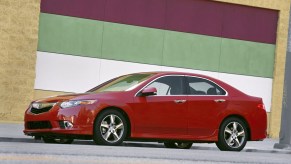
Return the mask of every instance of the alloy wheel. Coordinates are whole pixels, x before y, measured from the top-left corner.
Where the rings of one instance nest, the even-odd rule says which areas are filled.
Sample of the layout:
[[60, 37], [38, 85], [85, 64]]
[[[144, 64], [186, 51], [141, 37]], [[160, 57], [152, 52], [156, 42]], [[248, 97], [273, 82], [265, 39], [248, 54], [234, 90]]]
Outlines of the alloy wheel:
[[228, 145], [229, 147], [236, 148], [240, 147], [244, 142], [245, 138], [245, 131], [243, 127], [240, 123], [236, 122], [231, 122], [225, 127], [224, 132], [224, 137], [225, 141]]
[[248, 124], [243, 120], [239, 118], [235, 117], [229, 117], [223, 121], [220, 127], [218, 136], [218, 140], [216, 143], [217, 146], [220, 150], [225, 151], [241, 151], [245, 146], [249, 137]]
[[120, 139], [123, 135], [124, 131], [124, 124], [121, 118], [114, 114], [110, 114], [110, 115], [105, 116], [103, 120], [101, 122], [100, 127], [100, 131], [103, 138], [103, 139], [107, 141], [107, 142], [114, 143], [120, 140]]

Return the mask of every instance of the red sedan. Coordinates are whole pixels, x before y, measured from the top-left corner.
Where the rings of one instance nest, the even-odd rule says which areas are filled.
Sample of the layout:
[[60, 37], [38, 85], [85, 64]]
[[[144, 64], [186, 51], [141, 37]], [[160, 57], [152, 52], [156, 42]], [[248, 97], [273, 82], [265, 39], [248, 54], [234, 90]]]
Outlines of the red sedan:
[[207, 76], [189, 73], [167, 72], [149, 72], [145, 73], [138, 73], [121, 76], [106, 82], [82, 94], [61, 95], [59, 96], [33, 101], [25, 113], [25, 128], [24, 133], [27, 135], [42, 138], [45, 143], [72, 143], [74, 139], [93, 139], [97, 144], [110, 145], [119, 145], [125, 140], [147, 140], [161, 142], [168, 148], [181, 148], [186, 149], [191, 147], [193, 142], [205, 142], [210, 143], [215, 142], [220, 150], [239, 151], [243, 149], [248, 140], [262, 140], [266, 137], [267, 121], [265, 108], [261, 98], [249, 96], [221, 81]]

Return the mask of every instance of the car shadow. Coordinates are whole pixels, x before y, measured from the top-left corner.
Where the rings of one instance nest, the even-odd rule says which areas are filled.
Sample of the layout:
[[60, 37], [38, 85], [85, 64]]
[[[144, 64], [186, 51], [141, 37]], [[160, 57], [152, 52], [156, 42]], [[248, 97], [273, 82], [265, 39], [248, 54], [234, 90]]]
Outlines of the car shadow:
[[[152, 142], [138, 142], [130, 141], [126, 141], [120, 146], [127, 147], [138, 147], [157, 148], [165, 148], [163, 144], [164, 143]], [[46, 144], [41, 140], [36, 140], [33, 138], [14, 138], [4, 137], [0, 137], [0, 142], [13, 142], [32, 143], [39, 143]], [[291, 154], [291, 151], [287, 151], [269, 150], [249, 149], [245, 149], [241, 151], [244, 152], [250, 152], [269, 153], [287, 154]], [[194, 144], [191, 148], [191, 149], [198, 150], [219, 151], [219, 149], [217, 147], [204, 145], [202, 144], [201, 146], [197, 146]], [[70, 145], [87, 145], [98, 146], [98, 145], [95, 144], [93, 140], [76, 140]], [[100, 145], [100, 146], [104, 146], [105, 145]]]
[[[165, 148], [163, 144], [164, 143], [152, 142], [140, 142], [130, 141], [126, 141], [120, 146], [129, 147], [140, 147], [157, 148]], [[32, 143], [41, 143], [46, 144], [41, 140], [36, 140], [33, 138], [14, 138], [4, 137], [0, 137], [0, 142], [15, 142]], [[86, 145], [99, 146], [95, 144], [93, 140], [76, 140], [71, 144], [74, 145]], [[196, 146], [192, 146], [191, 149], [206, 150], [213, 150], [217, 151], [218, 149], [215, 147], [206, 147]], [[103, 144], [102, 146], [104, 146]]]

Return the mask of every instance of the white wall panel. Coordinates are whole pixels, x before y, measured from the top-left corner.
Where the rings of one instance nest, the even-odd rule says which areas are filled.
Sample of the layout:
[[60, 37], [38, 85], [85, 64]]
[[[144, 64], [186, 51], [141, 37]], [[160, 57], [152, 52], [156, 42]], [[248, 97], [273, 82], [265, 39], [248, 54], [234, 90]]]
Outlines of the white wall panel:
[[225, 82], [238, 89], [249, 95], [263, 98], [264, 103], [267, 111], [270, 112], [271, 105], [272, 89], [272, 84], [273, 80], [269, 78], [265, 78], [249, 76], [238, 75], [222, 73], [219, 73], [219, 78], [220, 80]]
[[218, 74], [220, 73], [207, 71], [195, 70], [191, 69], [179, 68], [171, 67], [163, 66], [162, 69], [162, 71], [169, 71], [182, 72], [186, 72], [200, 74], [206, 75], [214, 78], [218, 78], [219, 75]]
[[162, 71], [167, 71], [188, 72], [202, 74], [217, 78], [252, 96], [262, 97], [268, 111], [270, 112], [272, 91], [272, 79], [268, 78], [255, 77], [222, 73], [205, 71], [187, 69], [171, 67], [143, 64], [119, 61], [100, 59], [57, 54], [42, 52], [38, 52], [37, 57], [36, 72], [35, 89], [70, 92], [83, 92], [103, 82], [118, 76], [131, 73], [139, 72]]
[[100, 59], [81, 57], [68, 55], [64, 55], [51, 53], [41, 52], [37, 52], [36, 75], [35, 85], [35, 89], [48, 90], [56, 91], [73, 92], [83, 92], [95, 86], [99, 83]]
[[101, 63], [100, 70], [101, 68], [100, 74], [100, 78], [101, 82], [104, 82], [113, 78], [126, 74], [141, 72], [162, 71], [162, 66], [151, 65], [147, 64], [143, 64], [128, 62], [118, 61], [101, 59]]

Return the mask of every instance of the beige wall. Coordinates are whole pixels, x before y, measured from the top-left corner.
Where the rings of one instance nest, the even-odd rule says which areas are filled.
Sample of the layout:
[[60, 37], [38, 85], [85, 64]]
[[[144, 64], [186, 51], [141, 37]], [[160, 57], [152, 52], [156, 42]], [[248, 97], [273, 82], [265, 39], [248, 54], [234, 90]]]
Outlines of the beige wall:
[[40, 4], [40, 0], [0, 0], [0, 120], [6, 120], [15, 121], [23, 120], [23, 114], [29, 103], [33, 98], [34, 91], [35, 69], [36, 55], [38, 36], [38, 28]]
[[[0, 121], [23, 120], [23, 113], [30, 101], [36, 98], [51, 96], [57, 94], [63, 94], [63, 92], [56, 92], [37, 90], [33, 89], [35, 77], [35, 66], [37, 45], [38, 33], [38, 24], [40, 4], [40, 0], [0, 0], [0, 83]], [[272, 104], [271, 111], [268, 115], [268, 130], [270, 137], [277, 138], [279, 134], [281, 119], [284, 73], [288, 28], [289, 14], [290, 0], [215, 0], [217, 1], [266, 8], [279, 10], [279, 18], [277, 34], [276, 54], [273, 85]]]

